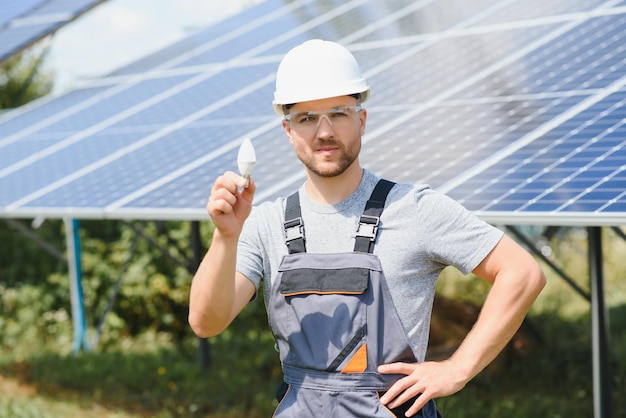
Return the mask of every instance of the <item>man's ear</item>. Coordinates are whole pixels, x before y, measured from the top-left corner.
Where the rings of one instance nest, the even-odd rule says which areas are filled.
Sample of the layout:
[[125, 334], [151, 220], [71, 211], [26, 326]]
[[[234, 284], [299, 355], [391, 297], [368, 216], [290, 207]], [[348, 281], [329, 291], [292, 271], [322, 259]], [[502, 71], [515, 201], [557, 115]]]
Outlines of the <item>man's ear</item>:
[[362, 137], [365, 133], [366, 122], [367, 116], [367, 111], [366, 109], [362, 109], [359, 116], [360, 120], [360, 126], [361, 124], [360, 133]]
[[290, 126], [288, 121], [283, 119], [282, 121], [282, 125], [285, 132], [290, 142], [293, 143], [292, 139], [292, 135]]

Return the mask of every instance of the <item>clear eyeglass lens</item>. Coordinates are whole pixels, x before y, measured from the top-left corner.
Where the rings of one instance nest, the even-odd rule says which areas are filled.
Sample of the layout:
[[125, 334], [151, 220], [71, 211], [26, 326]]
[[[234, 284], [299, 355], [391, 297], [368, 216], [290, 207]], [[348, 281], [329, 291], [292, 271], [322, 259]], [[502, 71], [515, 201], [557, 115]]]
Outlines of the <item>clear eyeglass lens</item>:
[[313, 111], [299, 112], [285, 115], [285, 119], [289, 122], [292, 129], [304, 131], [310, 131], [318, 129], [322, 119], [326, 118], [329, 123], [335, 128], [340, 128], [344, 127], [353, 121], [358, 113], [362, 108], [359, 106], [348, 106], [344, 107], [337, 107], [324, 112]]

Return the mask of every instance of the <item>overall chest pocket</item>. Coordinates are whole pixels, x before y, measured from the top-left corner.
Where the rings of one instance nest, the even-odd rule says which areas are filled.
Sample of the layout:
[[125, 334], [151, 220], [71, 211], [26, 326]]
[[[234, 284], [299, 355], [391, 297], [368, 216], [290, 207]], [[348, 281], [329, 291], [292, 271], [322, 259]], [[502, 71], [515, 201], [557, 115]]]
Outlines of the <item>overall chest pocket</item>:
[[281, 271], [279, 293], [285, 299], [286, 313], [278, 319], [285, 334], [289, 349], [285, 360], [294, 366], [324, 370], [344, 351], [347, 345], [355, 343], [354, 339], [363, 334], [366, 327], [366, 318], [367, 306], [371, 304], [371, 294], [368, 290], [370, 270], [366, 268], [351, 267], [335, 269], [319, 269], [307, 268]]

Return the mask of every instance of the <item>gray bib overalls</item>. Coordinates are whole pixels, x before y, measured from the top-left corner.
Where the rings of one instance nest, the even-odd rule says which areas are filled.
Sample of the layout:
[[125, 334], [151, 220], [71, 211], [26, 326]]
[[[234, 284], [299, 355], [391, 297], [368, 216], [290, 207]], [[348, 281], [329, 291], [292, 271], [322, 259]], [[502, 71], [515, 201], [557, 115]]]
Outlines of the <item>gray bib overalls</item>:
[[[376, 370], [378, 365], [395, 362], [416, 362], [388, 289], [378, 257], [372, 253], [385, 200], [394, 183], [381, 179], [373, 192], [359, 221], [354, 253], [316, 254], [306, 252], [304, 231], [297, 192], [288, 198], [285, 213], [285, 238], [290, 253], [283, 258], [271, 287], [268, 310], [270, 325], [276, 341], [284, 373], [285, 387], [273, 417], [323, 418], [328, 417], [386, 417], [403, 416], [411, 401], [393, 411], [379, 403], [379, 396], [402, 376], [378, 374]], [[436, 418], [439, 414], [432, 400], [415, 416], [427, 418]]]

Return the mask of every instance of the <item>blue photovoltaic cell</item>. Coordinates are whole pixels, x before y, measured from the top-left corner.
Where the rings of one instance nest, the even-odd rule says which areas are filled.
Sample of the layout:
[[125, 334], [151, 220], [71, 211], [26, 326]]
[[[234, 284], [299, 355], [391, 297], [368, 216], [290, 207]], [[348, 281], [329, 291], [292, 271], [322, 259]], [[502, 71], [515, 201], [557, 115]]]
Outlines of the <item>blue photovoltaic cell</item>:
[[18, 18], [26, 14], [40, 3], [45, 3], [45, 0], [21, 0], [19, 1], [5, 1], [0, 9], [0, 28], [3, 28], [4, 26], [9, 24], [12, 19]]
[[[216, 51], [207, 57], [211, 60], [202, 64], [222, 62], [248, 50], [259, 41], [253, 37], [247, 38], [247, 33], [259, 25], [254, 22], [261, 17], [266, 17], [284, 9], [284, 2], [280, 0], [268, 0], [242, 12], [195, 33], [173, 44], [123, 67], [115, 71], [110, 75], [123, 75], [146, 71], [161, 66], [188, 54], [193, 53], [195, 49], [209, 50]], [[228, 45], [235, 50], [222, 49], [217, 50], [226, 40], [232, 38], [232, 32], [242, 33], [234, 38], [238, 40]], [[272, 25], [272, 20], [268, 25]]]
[[5, 216], [59, 216], [139, 218], [148, 217], [206, 219], [205, 204], [213, 179], [225, 170], [236, 170], [236, 151], [244, 136], [254, 141], [258, 161], [254, 175], [257, 186], [256, 204], [289, 194], [304, 181], [304, 172], [271, 106], [276, 68], [285, 51], [309, 38], [334, 39], [348, 46], [359, 60], [372, 91], [360, 161], [368, 169], [396, 181], [422, 182], [444, 191], [488, 219], [490, 213], [506, 213], [511, 224], [527, 213], [542, 214], [539, 221], [548, 224], [569, 213], [588, 213], [591, 225], [613, 222], [616, 214], [625, 218], [625, 167], [626, 11], [600, 0], [496, 0], [370, 1], [324, 2], [316, 0], [268, 0], [120, 69], [88, 86], [55, 98], [46, 99], [0, 117], [0, 215]]
[[[151, 182], [159, 179], [202, 156], [211, 152], [233, 139], [232, 135], [244, 134], [251, 127], [243, 123], [239, 130], [232, 131], [230, 127], [213, 128], [209, 139], [205, 129], [190, 129], [180, 130], [148, 143], [142, 148], [142, 154], [153, 156], [149, 159], [141, 159], [139, 153], [128, 153], [115, 160], [103, 170], [97, 169], [88, 173], [70, 185], [59, 188], [55, 194], [55, 198], [60, 202], [70, 202], [77, 207], [104, 207], [130, 193], [138, 187], [143, 187]], [[95, 195], [86, 199], [82, 199], [80, 194], [73, 193], [76, 188], [83, 190], [93, 190]], [[36, 206], [40, 204], [41, 200], [34, 200], [32, 204]], [[113, 170], [108, 168], [112, 166]]]
[[[34, 39], [32, 34], [38, 34], [44, 32], [51, 27], [51, 23], [44, 23], [44, 24], [24, 26], [25, 27], [18, 27], [0, 31], [0, 61], [9, 58], [14, 53], [20, 50], [25, 46], [31, 43]], [[55, 28], [58, 25], [59, 21], [53, 23]]]
[[[537, 148], [522, 160], [520, 151], [503, 160], [513, 167], [503, 170], [489, 170], [476, 175], [472, 182], [473, 188], [468, 190], [464, 184], [448, 192], [472, 210], [539, 211], [568, 210], [572, 211], [595, 212], [614, 199], [619, 199], [626, 187], [623, 174], [626, 166], [626, 121], [623, 111], [626, 100], [626, 92], [620, 92], [611, 96], [610, 100], [603, 101], [570, 121], [578, 120], [579, 124], [570, 123], [572, 129], [566, 133], [561, 132], [550, 141], [546, 139], [530, 144], [527, 148]], [[605, 130], [590, 135], [588, 131], [592, 127], [605, 126]], [[594, 125], [584, 126], [589, 120], [598, 120]]]
[[173, 123], [184, 118], [198, 110], [202, 109], [227, 98], [238, 90], [238, 87], [245, 83], [253, 84], [270, 75], [272, 66], [265, 66], [237, 68], [217, 73], [206, 78], [202, 78], [187, 89], [181, 90], [174, 95], [163, 100], [147, 109], [132, 116], [121, 122], [121, 126], [132, 126], [144, 123]]
[[68, 117], [62, 115], [64, 102], [52, 103], [48, 108], [55, 108], [58, 113], [51, 113], [48, 118], [48, 124], [31, 137], [36, 137], [41, 134], [46, 134], [62, 132], [68, 137], [74, 134], [80, 134], [83, 130], [98, 126], [102, 126], [109, 120], [111, 125], [114, 120], [125, 119], [137, 112], [158, 94], [163, 92], [174, 83], [186, 81], [191, 76], [180, 76], [169, 79], [149, 79], [136, 84], [125, 85], [120, 88], [111, 88], [102, 91], [101, 100], [79, 103], [82, 110], [77, 114], [73, 114]]
[[498, 2], [503, 6], [476, 23], [480, 25], [497, 24], [519, 20], [536, 19], [565, 14], [590, 11], [605, 4], [607, 0], [596, 0], [578, 1], [574, 2], [567, 0], [552, 0], [548, 1], [527, 1], [503, 2]]
[[603, 88], [622, 76], [626, 63], [626, 30], [626, 15], [611, 16], [594, 18], [584, 22], [547, 44], [531, 52], [515, 66], [511, 66], [509, 70], [499, 77], [485, 79], [486, 84], [479, 90], [472, 88], [459, 96], [470, 97], [486, 92], [497, 90], [499, 85], [505, 87], [509, 93], [527, 94], [584, 89]]
[[283, 19], [279, 19], [268, 24], [253, 29], [240, 38], [236, 38], [222, 43], [204, 53], [199, 54], [177, 64], [175, 68], [225, 61], [246, 53], [253, 46], [257, 49], [265, 43], [267, 48], [261, 48], [259, 52], [262, 53], [270, 47], [274, 45], [276, 38], [284, 33], [292, 24], [283, 20], [288, 20], [288, 16]]
[[9, 142], [13, 135], [19, 135], [25, 130], [33, 126], [33, 120], [39, 123], [59, 114], [69, 108], [74, 104], [81, 103], [91, 98], [96, 97], [106, 89], [106, 87], [91, 87], [72, 91], [51, 100], [41, 99], [36, 102], [32, 102], [20, 108], [5, 113], [2, 121], [0, 141], [0, 152], [2, 152], [2, 146]]
[[21, 0], [10, 2], [14, 4], [3, 4], [0, 13], [0, 62], [5, 60], [47, 35], [53, 32], [66, 23], [72, 20], [104, 0], [61, 0], [33, 1]]
[[[204, 207], [211, 187], [214, 180], [214, 173], [229, 170], [237, 171], [236, 163], [237, 147], [224, 154], [222, 158], [203, 164], [181, 177], [180, 182], [167, 184], [132, 202], [133, 207], [149, 208], [157, 206], [183, 209], [193, 207]], [[303, 173], [300, 164], [296, 158], [293, 150], [278, 122], [261, 136], [252, 138], [258, 161], [264, 161], [268, 162], [255, 168], [254, 176], [260, 194], [278, 184], [293, 176], [294, 173]], [[226, 129], [217, 134], [225, 139], [233, 139], [245, 133], [245, 131], [230, 132]], [[267, 195], [264, 200], [270, 200], [278, 196], [272, 195]], [[176, 195], [177, 199], [167, 199], [171, 195]], [[296, 181], [301, 182], [303, 177], [298, 177]], [[180, 187], [181, 183], [185, 187]]]
[[[361, 160], [371, 169], [379, 173], [392, 172], [401, 180], [425, 182], [436, 188], [462, 172], [482, 162], [492, 154], [492, 150], [502, 148], [512, 143], [536, 129], [548, 120], [577, 104], [588, 96], [576, 96], [571, 97], [528, 101], [494, 101], [490, 103], [442, 104], [419, 113], [413, 118], [401, 123], [386, 133], [364, 145]], [[376, 109], [371, 109], [369, 121], [374, 126], [392, 122], [397, 113], [385, 112], [379, 115]], [[389, 149], [402, 143], [402, 153], [381, 153], [379, 149]], [[520, 149], [520, 156], [526, 151]]]
[[[383, 103], [389, 105], [399, 101], [406, 103], [415, 103], [428, 100], [439, 94], [447, 94], [453, 97], [458, 97], [455, 91], [474, 77], [480, 78], [480, 74], [485, 68], [485, 62], [500, 62], [516, 53], [523, 45], [543, 36], [553, 27], [552, 25], [538, 29], [534, 28], [526, 31], [516, 30], [499, 33], [472, 35], [461, 38], [444, 39], [435, 43], [423, 43], [415, 45], [410, 49], [405, 47], [405, 51], [415, 50], [414, 55], [372, 77], [372, 83], [378, 83], [385, 94]], [[497, 70], [492, 70], [493, 74], [488, 79], [497, 79], [501, 72]], [[495, 45], [486, 51], [484, 45]], [[489, 96], [493, 96], [493, 90], [489, 90]], [[468, 88], [474, 92], [473, 86]]]
[[70, 13], [75, 14], [83, 11], [88, 8], [93, 7], [97, 2], [93, 0], [54, 0], [44, 2], [40, 7], [33, 11], [32, 16], [36, 16], [59, 13]]
[[[5, 205], [22, 195], [32, 193], [52, 182], [57, 181], [102, 159], [134, 143], [138, 138], [147, 136], [147, 133], [138, 134], [134, 132], [128, 133], [116, 132], [111, 135], [96, 135], [62, 149], [55, 153], [53, 158], [40, 160], [24, 168], [18, 172], [0, 178], [0, 189], [4, 191], [0, 198]], [[45, 172], [45, 177], [39, 174]], [[23, 179], [30, 179], [24, 183]]]

